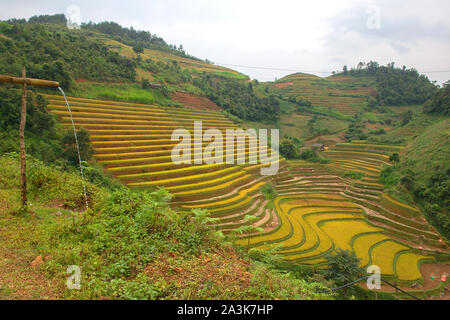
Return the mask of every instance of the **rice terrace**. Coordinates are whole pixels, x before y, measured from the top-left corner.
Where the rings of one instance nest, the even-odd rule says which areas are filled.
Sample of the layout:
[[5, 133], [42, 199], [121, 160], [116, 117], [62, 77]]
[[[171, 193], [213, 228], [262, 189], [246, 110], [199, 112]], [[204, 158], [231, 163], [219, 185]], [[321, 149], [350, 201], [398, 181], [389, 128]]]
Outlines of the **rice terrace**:
[[[171, 110], [154, 106], [75, 98], [69, 98], [76, 125], [89, 130], [95, 153], [95, 158], [108, 171], [127, 185], [134, 188], [163, 186], [174, 195], [174, 204], [185, 210], [196, 208], [206, 208], [217, 221], [211, 228], [227, 232], [243, 226], [251, 226], [265, 228], [261, 233], [247, 235], [244, 231], [235, 243], [254, 248], [268, 248], [275, 243], [281, 245], [278, 253], [288, 260], [306, 264], [326, 264], [325, 255], [335, 249], [353, 250], [361, 260], [361, 266], [378, 264], [385, 275], [404, 282], [421, 280], [420, 263], [435, 261], [431, 253], [446, 247], [444, 240], [432, 226], [420, 219], [420, 211], [398, 201], [383, 192], [383, 186], [377, 182], [383, 165], [392, 165], [388, 156], [390, 152], [402, 150], [399, 146], [370, 144], [364, 141], [337, 144], [324, 153], [333, 161], [328, 164], [318, 165], [300, 161], [288, 161], [281, 159], [281, 171], [271, 179], [279, 196], [274, 199], [274, 208], [268, 208], [260, 189], [268, 180], [260, 175], [259, 165], [228, 166], [223, 164], [181, 166], [172, 162], [170, 156], [171, 148], [170, 131], [184, 125], [187, 130], [193, 130], [192, 120], [203, 120], [205, 129], [211, 128], [230, 129], [237, 125], [218, 112], [191, 110], [187, 108]], [[51, 112], [57, 114], [64, 124], [70, 122], [63, 100], [58, 96], [47, 96]], [[245, 144], [236, 146], [236, 157], [249, 155], [258, 151]], [[338, 173], [347, 171], [360, 172], [366, 176], [357, 180], [340, 177]]]
[[[195, 57], [151, 33], [121, 26], [115, 22], [83, 23], [79, 28], [69, 29], [66, 13], [0, 21], [0, 232], [0, 299], [180, 299], [184, 300], [373, 299], [450, 299], [450, 221], [449, 210], [450, 139], [449, 82], [438, 85], [413, 68], [366, 62], [321, 76], [299, 71], [271, 81], [258, 81], [238, 71]], [[76, 270], [69, 285], [67, 269]]]

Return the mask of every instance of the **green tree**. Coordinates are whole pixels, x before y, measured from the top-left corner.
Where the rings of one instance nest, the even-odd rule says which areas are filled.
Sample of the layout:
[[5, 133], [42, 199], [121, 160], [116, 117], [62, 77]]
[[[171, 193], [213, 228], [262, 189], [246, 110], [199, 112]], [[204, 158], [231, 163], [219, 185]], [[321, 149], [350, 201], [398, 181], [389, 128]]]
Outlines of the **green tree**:
[[135, 81], [136, 72], [135, 67], [135, 62], [131, 59], [121, 56], [96, 40], [88, 37], [83, 33], [73, 32], [67, 32], [67, 28], [59, 24], [43, 24], [39, 19], [34, 23], [27, 23], [17, 24], [0, 21], [0, 33], [6, 37], [0, 37], [0, 68], [4, 74], [19, 75], [23, 66], [27, 68], [27, 76], [31, 77], [58, 81], [63, 89], [67, 91], [73, 83], [73, 79], [82, 79], [100, 81]]
[[[73, 131], [70, 129], [65, 132], [65, 134], [62, 140], [63, 148], [63, 157], [69, 161], [74, 166], [78, 165], [79, 160], [78, 157], [78, 151], [75, 138]], [[81, 159], [84, 161], [87, 161], [91, 159], [94, 152], [92, 146], [90, 142], [90, 137], [88, 131], [83, 128], [77, 131], [77, 137]]]
[[280, 143], [279, 150], [282, 156], [286, 158], [287, 159], [293, 159], [297, 157], [298, 155], [297, 149], [295, 143], [290, 139], [285, 139]]
[[168, 98], [170, 95], [170, 94], [169, 90], [167, 86], [163, 84], [161, 87], [161, 92], [162, 92], [164, 96]]
[[446, 116], [450, 115], [450, 80], [444, 84], [442, 88], [437, 91], [434, 97], [425, 104], [424, 109], [424, 113], [439, 114], [446, 115]]
[[349, 74], [356, 77], [369, 76], [375, 77], [376, 97], [378, 105], [406, 105], [421, 104], [432, 98], [438, 88], [424, 75], [420, 75], [414, 68], [408, 69], [406, 67], [396, 68], [394, 63], [390, 63], [385, 66], [380, 66], [377, 62], [370, 61], [368, 64], [360, 63], [357, 69], [351, 68], [349, 72], [346, 65], [343, 68], [342, 74]]
[[394, 154], [390, 155], [389, 159], [391, 162], [398, 163], [400, 162], [400, 158], [398, 153], [392, 153]]
[[150, 86], [150, 81], [148, 79], [144, 78], [143, 77], [141, 87], [144, 89], [148, 89]]
[[133, 51], [138, 54], [142, 53], [144, 52], [144, 48], [142, 44], [138, 44], [134, 46], [133, 47]]
[[316, 158], [316, 154], [314, 150], [311, 147], [310, 149], [306, 149], [301, 152], [300, 157], [303, 160], [309, 160], [314, 159]]
[[409, 110], [407, 111], [403, 113], [402, 112], [401, 119], [401, 125], [403, 126], [409, 123], [411, 120], [413, 116], [413, 114], [411, 110]]
[[373, 97], [369, 97], [367, 101], [367, 107], [371, 109], [377, 106], [377, 104], [378, 104], [376, 99]]
[[400, 178], [400, 183], [409, 191], [413, 192], [414, 190], [415, 179], [413, 174], [409, 173], [406, 174]]
[[[338, 249], [335, 254], [327, 255], [328, 264], [328, 268], [325, 272], [325, 278], [334, 282], [337, 286], [341, 286], [352, 282], [358, 279], [363, 274], [364, 270], [359, 265], [360, 260], [353, 251]], [[346, 297], [349, 286], [343, 289], [343, 296]]]

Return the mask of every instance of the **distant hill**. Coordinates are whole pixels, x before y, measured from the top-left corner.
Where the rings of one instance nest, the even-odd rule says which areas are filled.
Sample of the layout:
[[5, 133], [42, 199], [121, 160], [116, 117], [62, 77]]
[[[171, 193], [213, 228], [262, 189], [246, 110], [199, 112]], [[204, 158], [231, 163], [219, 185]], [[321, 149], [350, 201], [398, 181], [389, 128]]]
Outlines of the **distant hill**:
[[274, 121], [278, 116], [278, 102], [269, 96], [259, 98], [246, 83], [248, 77], [236, 71], [201, 60], [186, 53], [182, 46], [169, 45], [161, 38], [146, 31], [137, 31], [132, 28], [125, 28], [113, 22], [91, 23], [83, 24], [79, 30], [70, 30], [66, 27], [64, 15], [45, 15], [22, 19], [16, 19], [0, 22], [0, 48], [8, 54], [0, 56], [0, 69], [6, 74], [19, 75], [23, 66], [27, 67], [27, 75], [31, 77], [57, 80], [68, 94], [82, 97], [107, 99], [172, 106], [180, 105], [179, 101], [172, 99], [178, 92], [190, 94], [201, 99], [211, 99], [208, 105], [216, 104], [228, 112], [243, 119]]
[[297, 73], [285, 77], [275, 82], [271, 85], [271, 89], [277, 93], [300, 102], [309, 101], [314, 106], [323, 108], [332, 109], [346, 115], [351, 115], [356, 113], [362, 109], [369, 96], [376, 96], [376, 91], [374, 85], [374, 79], [370, 77], [337, 76], [323, 78], [313, 75], [301, 73]]

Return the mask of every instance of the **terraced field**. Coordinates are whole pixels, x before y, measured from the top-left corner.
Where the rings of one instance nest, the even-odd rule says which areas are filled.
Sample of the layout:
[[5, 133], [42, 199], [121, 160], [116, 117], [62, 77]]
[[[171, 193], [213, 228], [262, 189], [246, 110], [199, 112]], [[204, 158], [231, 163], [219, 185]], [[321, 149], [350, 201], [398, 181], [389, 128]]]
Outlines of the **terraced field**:
[[[193, 208], [206, 208], [220, 221], [213, 227], [227, 232], [238, 226], [252, 224], [263, 228], [273, 222], [274, 214], [265, 208], [265, 202], [262, 197], [259, 188], [268, 182], [269, 176], [260, 176], [260, 168], [269, 164], [249, 164], [249, 158], [257, 155], [258, 146], [249, 145], [248, 138], [243, 137], [243, 141], [235, 140], [235, 157], [245, 159], [247, 164], [239, 165], [225, 164], [225, 130], [238, 128], [235, 124], [228, 119], [220, 112], [204, 109], [164, 107], [139, 104], [78, 98], [69, 98], [73, 119], [77, 128], [84, 128], [89, 131], [95, 152], [95, 158], [106, 170], [126, 185], [133, 188], [155, 188], [162, 185], [174, 195], [174, 204], [187, 211]], [[172, 149], [180, 142], [171, 140], [173, 130], [182, 128], [188, 130], [193, 137], [194, 123], [201, 119], [203, 132], [212, 128], [220, 130], [224, 138], [223, 155], [210, 154], [206, 160], [211, 160], [211, 164], [196, 164], [174, 163], [171, 156]], [[49, 110], [58, 116], [64, 125], [71, 126], [70, 115], [62, 97], [48, 95]], [[182, 145], [191, 150], [192, 160], [197, 154], [193, 140]], [[279, 163], [281, 173], [286, 164], [281, 157]], [[202, 153], [210, 142], [203, 141]], [[283, 174], [279, 174], [276, 179], [283, 179]]]
[[267, 248], [274, 245], [279, 245], [279, 254], [283, 255], [285, 259], [307, 264], [318, 264], [326, 262], [325, 256], [338, 248], [355, 251], [360, 260], [361, 267], [373, 264], [380, 266], [383, 274], [403, 281], [420, 280], [419, 263], [427, 260], [432, 261], [433, 257], [421, 254], [385, 234], [383, 229], [368, 222], [361, 208], [346, 197], [339, 195], [308, 193], [310, 194], [283, 196], [276, 198], [275, 204], [281, 223], [280, 227], [272, 231], [246, 239], [240, 239], [239, 243], [257, 248]]
[[298, 98], [309, 101], [315, 106], [333, 109], [347, 115], [353, 114], [359, 111], [369, 96], [374, 93], [374, 88], [369, 86], [370, 79], [363, 78], [357, 79], [351, 77], [339, 76], [323, 78], [308, 74], [297, 73], [283, 78], [274, 83], [273, 88], [277, 93], [292, 97]]
[[[213, 110], [154, 106], [131, 103], [74, 98], [69, 98], [76, 126], [85, 128], [90, 132], [96, 159], [107, 171], [131, 188], [155, 188], [162, 185], [175, 196], [173, 204], [183, 211], [194, 209], [207, 209], [218, 221], [210, 227], [227, 233], [241, 229], [237, 244], [264, 249], [274, 245], [279, 247], [278, 253], [287, 260], [307, 264], [324, 264], [326, 255], [338, 248], [354, 250], [361, 260], [361, 265], [375, 264], [380, 266], [384, 274], [402, 281], [415, 281], [421, 278], [418, 265], [433, 260], [432, 255], [437, 249], [448, 253], [448, 245], [431, 225], [427, 223], [417, 209], [402, 203], [383, 192], [383, 186], [377, 181], [383, 166], [390, 165], [389, 154], [401, 151], [401, 147], [369, 144], [364, 141], [337, 144], [323, 154], [331, 160], [328, 164], [314, 164], [301, 161], [286, 161], [280, 157], [279, 163], [280, 169], [276, 176], [261, 176], [260, 170], [263, 164], [230, 165], [225, 163], [197, 164], [173, 163], [171, 157], [172, 148], [179, 142], [171, 140], [172, 131], [181, 127], [193, 133], [194, 121], [203, 120], [203, 132], [213, 127], [222, 131], [238, 127], [221, 113]], [[69, 114], [61, 96], [47, 96], [50, 102], [48, 108], [59, 117], [63, 125], [71, 125]], [[248, 159], [257, 153], [259, 148], [235, 141], [235, 156]], [[260, 188], [270, 181], [275, 184], [278, 196], [274, 201], [274, 209], [261, 193]], [[361, 174], [361, 178], [356, 180], [346, 176], [348, 171]], [[195, 151], [193, 142], [186, 142], [188, 149]], [[219, 155], [210, 155], [208, 160], [221, 159]], [[203, 142], [203, 150], [209, 142]]]
[[[177, 62], [181, 67], [198, 72], [209, 72], [217, 74], [227, 75], [241, 79], [247, 79], [248, 77], [234, 70], [225, 67], [214, 65], [198, 59], [192, 59], [172, 54], [168, 52], [144, 48], [144, 52], [140, 54], [140, 55], [143, 60], [150, 59], [167, 63], [173, 61]], [[99, 35], [94, 37], [96, 39], [107, 46], [112, 50], [118, 52], [119, 54], [129, 58], [136, 58], [138, 55], [133, 50], [132, 46], [127, 45], [115, 40], [110, 39]]]
[[[436, 251], [449, 252], [447, 242], [443, 240], [435, 229], [425, 221], [418, 209], [402, 203], [383, 192], [383, 186], [377, 181], [383, 166], [390, 165], [389, 154], [401, 151], [401, 147], [369, 144], [364, 141], [357, 141], [352, 143], [340, 143], [323, 153], [330, 159], [330, 164], [316, 164], [300, 161], [288, 161], [290, 177], [278, 183], [276, 189], [279, 196], [275, 201], [276, 211], [280, 225], [261, 234], [243, 237], [237, 241], [242, 245], [263, 249], [278, 246], [278, 253], [288, 260], [306, 264], [326, 264], [325, 256], [338, 248], [355, 251], [363, 266], [372, 264], [379, 265], [384, 275], [405, 282], [418, 280], [422, 277], [419, 270], [420, 263], [433, 261], [433, 255]], [[349, 171], [358, 172], [364, 175], [361, 179], [350, 179], [344, 174]]]
[[190, 107], [196, 109], [204, 110], [221, 111], [220, 107], [217, 106], [214, 102], [210, 100], [206, 97], [197, 96], [192, 94], [181, 92], [176, 92], [170, 95], [173, 100], [182, 104], [186, 107]]

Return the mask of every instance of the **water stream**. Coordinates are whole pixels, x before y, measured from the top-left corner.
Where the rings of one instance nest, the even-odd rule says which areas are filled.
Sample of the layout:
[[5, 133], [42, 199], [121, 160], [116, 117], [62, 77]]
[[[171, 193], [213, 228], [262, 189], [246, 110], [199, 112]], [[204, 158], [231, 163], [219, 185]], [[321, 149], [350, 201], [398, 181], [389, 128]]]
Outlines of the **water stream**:
[[84, 197], [86, 205], [86, 209], [90, 208], [89, 207], [87, 196], [86, 188], [86, 184], [83, 171], [80, 150], [74, 122], [72, 117], [72, 113], [66, 96], [65, 93], [61, 87], [58, 87], [64, 98], [69, 112], [72, 125], [76, 144], [78, 155], [80, 171], [81, 176], [82, 180], [83, 186]]

